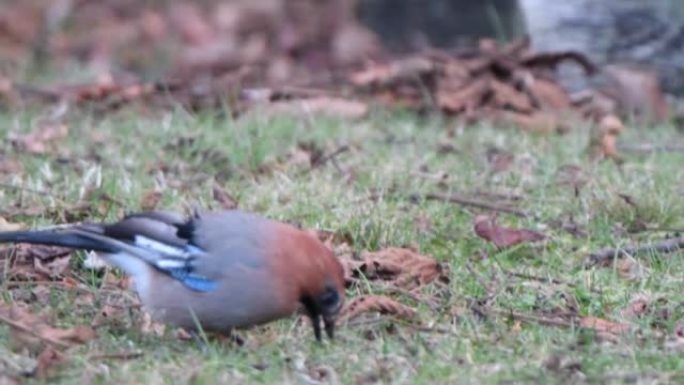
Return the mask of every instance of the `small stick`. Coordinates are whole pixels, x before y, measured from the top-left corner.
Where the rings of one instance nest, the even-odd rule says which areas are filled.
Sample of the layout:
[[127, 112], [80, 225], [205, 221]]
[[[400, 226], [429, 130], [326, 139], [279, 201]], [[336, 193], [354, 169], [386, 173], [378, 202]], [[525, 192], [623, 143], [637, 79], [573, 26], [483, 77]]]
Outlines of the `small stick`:
[[311, 169], [318, 167], [323, 165], [329, 161], [334, 160], [337, 156], [350, 150], [350, 147], [347, 145], [342, 145], [335, 150], [331, 153], [323, 156], [311, 166]]
[[[434, 200], [454, 203], [466, 206], [470, 206], [492, 211], [508, 213], [522, 218], [526, 218], [530, 216], [529, 214], [521, 210], [506, 206], [502, 206], [492, 203], [478, 200], [454, 194], [450, 195], [438, 193], [429, 193], [422, 196], [426, 200]], [[411, 199], [419, 199], [422, 195], [416, 194], [412, 194]]]
[[684, 151], [684, 144], [658, 145], [651, 144], [639, 145], [625, 145], [627, 144], [618, 146], [618, 150], [622, 152], [648, 153], [651, 152], [680, 152]]
[[48, 192], [21, 186], [5, 183], [0, 182], [0, 188], [11, 190], [27, 192], [38, 195], [47, 196], [51, 196]]
[[488, 303], [497, 295], [492, 288], [487, 284], [482, 276], [477, 272], [475, 270], [470, 262], [466, 261], [465, 266], [471, 275], [472, 274], [485, 291], [486, 291], [487, 295], [484, 302]]
[[372, 286], [377, 288], [388, 292], [406, 296], [419, 303], [423, 303], [427, 305], [432, 311], [437, 311], [439, 307], [435, 302], [427, 298], [423, 297], [408, 290], [403, 289], [395, 287], [383, 286], [385, 285], [372, 284]]
[[[576, 284], [559, 279], [555, 278], [549, 278], [527, 274], [515, 272], [508, 271], [504, 271], [505, 274], [514, 277], [541, 282], [544, 283], [549, 283], [557, 285], [565, 285], [569, 287], [574, 288], [578, 287]], [[589, 290], [594, 293], [599, 294], [603, 294], [603, 290], [599, 289], [591, 288]]]
[[124, 351], [124, 352], [109, 353], [99, 354], [95, 354], [88, 357], [91, 360], [104, 360], [108, 359], [127, 360], [137, 358], [142, 356], [144, 352], [138, 351], [127, 351], [129, 352]]
[[670, 253], [675, 252], [684, 248], [684, 236], [681, 237], [668, 239], [656, 243], [639, 246], [629, 246], [621, 248], [609, 248], [600, 250], [592, 253], [587, 257], [588, 260], [584, 266], [590, 266], [604, 264], [613, 260], [616, 258], [637, 254], [652, 253]]
[[64, 348], [68, 348], [70, 345], [58, 340], [52, 338], [47, 336], [44, 336], [37, 332], [24, 325], [4, 316], [5, 315], [0, 315], [0, 322], [6, 323], [8, 325], [19, 330], [30, 334], [42, 340], [54, 345]]
[[530, 323], [536, 323], [549, 326], [565, 327], [569, 328], [575, 326], [574, 322], [567, 321], [549, 318], [547, 317], [524, 314], [502, 309], [484, 308], [477, 306], [476, 310], [482, 314], [485, 314], [507, 316], [520, 321]]

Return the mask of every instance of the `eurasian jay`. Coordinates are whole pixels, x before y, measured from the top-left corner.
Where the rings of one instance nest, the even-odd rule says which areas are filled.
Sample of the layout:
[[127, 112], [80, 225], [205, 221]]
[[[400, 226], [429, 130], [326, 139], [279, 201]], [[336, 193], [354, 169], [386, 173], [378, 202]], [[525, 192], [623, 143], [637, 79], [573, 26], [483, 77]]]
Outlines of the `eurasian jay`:
[[331, 251], [316, 238], [290, 225], [238, 210], [212, 212], [197, 212], [188, 218], [173, 212], [157, 211], [132, 214], [115, 223], [103, 224], [68, 224], [40, 230], [18, 231], [0, 233], [0, 243], [11, 242], [52, 245], [97, 251], [109, 262], [133, 277], [135, 288], [145, 308], [158, 320], [195, 331], [199, 323], [204, 331], [228, 332], [232, 329], [270, 322], [291, 315], [301, 304], [311, 319], [316, 339], [321, 340], [321, 317], [328, 337], [333, 338], [335, 318], [344, 301], [343, 268]]

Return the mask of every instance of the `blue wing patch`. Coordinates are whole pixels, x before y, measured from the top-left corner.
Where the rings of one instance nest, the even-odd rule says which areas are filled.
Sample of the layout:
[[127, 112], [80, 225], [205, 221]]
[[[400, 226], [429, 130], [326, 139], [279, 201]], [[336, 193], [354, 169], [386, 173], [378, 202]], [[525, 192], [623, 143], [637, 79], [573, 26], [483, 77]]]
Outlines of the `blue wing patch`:
[[179, 268], [177, 269], [172, 269], [166, 270], [173, 278], [179, 281], [183, 284], [190, 289], [200, 292], [209, 292], [214, 291], [218, 287], [218, 283], [205, 277], [191, 272], [186, 268]]

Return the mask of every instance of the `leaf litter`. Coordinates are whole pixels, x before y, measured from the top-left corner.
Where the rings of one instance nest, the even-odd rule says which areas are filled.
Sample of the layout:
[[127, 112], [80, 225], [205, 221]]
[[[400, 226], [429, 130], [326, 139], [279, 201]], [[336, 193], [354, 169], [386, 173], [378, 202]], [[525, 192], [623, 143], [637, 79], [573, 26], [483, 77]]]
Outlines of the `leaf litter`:
[[[532, 54], [525, 39], [501, 46], [489, 40], [482, 40], [479, 47], [464, 53], [434, 51], [403, 57], [379, 56], [369, 61], [368, 48], [354, 66], [337, 66], [336, 59], [325, 58], [324, 70], [333, 73], [334, 82], [326, 83], [314, 79], [321, 62], [306, 55], [320, 48], [299, 29], [286, 48], [270, 46], [269, 33], [278, 34], [278, 25], [288, 25], [294, 15], [274, 15], [268, 10], [241, 8], [235, 14], [261, 19], [271, 32], [260, 31], [224, 16], [203, 20], [202, 12], [211, 12], [187, 3], [166, 13], [153, 9], [116, 16], [124, 27], [133, 27], [136, 33], [123, 35], [119, 42], [88, 39], [79, 41], [62, 30], [56, 55], [75, 49], [110, 54], [119, 50], [99, 48], [121, 44], [131, 46], [129, 63], [144, 63], [144, 51], [149, 51], [149, 42], [177, 34], [185, 41], [184, 54], [172, 59], [169, 72], [153, 83], [134, 76], [111, 76], [106, 70], [97, 81], [75, 85], [58, 84], [42, 88], [17, 83], [0, 76], [0, 103], [11, 105], [29, 102], [53, 103], [66, 100], [69, 105], [95, 106], [97, 112], [111, 112], [129, 104], [154, 108], [175, 106], [179, 103], [192, 109], [213, 108], [228, 100], [233, 114], [240, 115], [261, 109], [270, 113], [299, 115], [324, 114], [359, 120], [367, 116], [372, 104], [406, 107], [419, 112], [433, 111], [468, 122], [489, 121], [543, 133], [564, 132], [575, 119], [589, 119], [597, 126], [596, 158], [620, 161], [616, 140], [625, 129], [621, 117], [636, 104], [650, 106], [645, 116], [663, 120], [666, 115], [661, 93], [647, 76], [639, 81], [649, 89], [646, 99], [635, 99], [639, 92], [621, 93], [603, 89], [589, 91], [586, 95], [571, 94], [554, 79], [551, 71], [563, 61], [575, 62], [591, 77], [599, 71], [583, 54], [572, 52]], [[391, 248], [354, 255], [349, 237], [329, 232], [317, 232], [344, 262], [347, 284], [354, 293], [341, 313], [348, 320], [377, 312], [414, 323], [418, 315], [417, 307], [404, 303], [407, 297], [415, 303], [439, 303], [441, 299], [433, 290], [449, 283], [448, 266], [409, 248]], [[1, 256], [11, 279], [76, 285], [69, 273], [70, 256], [63, 251], [19, 246], [11, 254], [3, 249]], [[29, 134], [9, 136], [14, 147], [41, 156], [58, 150], [59, 142], [68, 135], [68, 126], [57, 120], [42, 122]], [[474, 224], [476, 234], [500, 248], [543, 240], [545, 235], [531, 230], [500, 227], [495, 218], [478, 216]], [[515, 328], [528, 321], [557, 326], [577, 325], [603, 334], [621, 335], [633, 330], [631, 325], [595, 317], [537, 317], [504, 311], [517, 321]], [[47, 329], [27, 315], [19, 325], [29, 324], [39, 343], [42, 337], [69, 344], [88, 339], [70, 329]], [[314, 147], [300, 146], [284, 161], [312, 168], [326, 160], [326, 151]], [[93, 321], [93, 327], [110, 324], [130, 305], [111, 302], [100, 307], [100, 318]], [[48, 345], [38, 357], [41, 374], [64, 360], [64, 353]], [[490, 154], [490, 169], [494, 174], [511, 168], [513, 154], [502, 151]], [[28, 34], [16, 31], [38, 29], [35, 21], [25, 17], [25, 28], [10, 20], [9, 33], [29, 47]], [[235, 208], [236, 200], [216, 183], [212, 191], [215, 202], [223, 208]], [[83, 218], [94, 206], [65, 207], [49, 216]], [[23, 166], [0, 154], [0, 174], [21, 172]], [[559, 182], [573, 185], [577, 191], [587, 183], [581, 171], [567, 177], [560, 175]], [[641, 76], [638, 71], [628, 76], [613, 73], [615, 90], [638, 89], [628, 84], [630, 76]], [[162, 196], [151, 190], [140, 202], [141, 208], [157, 207]], [[652, 303], [636, 301], [629, 306], [634, 317], [647, 313]], [[238, 50], [229, 51], [219, 41], [234, 41], [225, 34], [238, 35]], [[432, 199], [474, 204], [457, 196], [432, 195]], [[146, 332], [159, 334], [158, 326], [143, 320], [141, 328]], [[75, 31], [91, 16], [75, 13]], [[669, 251], [681, 248], [681, 239], [661, 246]], [[611, 249], [603, 259], [610, 260], [623, 251]], [[429, 221], [421, 218], [419, 227], [430, 229]], [[16, 224], [6, 221], [0, 225], [12, 230]], [[116, 289], [121, 290], [125, 282], [114, 279]], [[294, 61], [294, 53], [310, 59]], [[515, 215], [526, 217], [526, 213], [509, 210]], [[91, 303], [91, 298], [81, 298], [83, 304]], [[381, 286], [383, 294], [373, 292]]]
[[[407, 248], [391, 247], [373, 252], [365, 251], [356, 256], [352, 251], [350, 238], [328, 231], [309, 231], [314, 234], [333, 250], [342, 263], [347, 287], [355, 289], [356, 295], [348, 300], [340, 313], [341, 320], [350, 321], [363, 315], [367, 316], [372, 314], [389, 315], [397, 319], [417, 323], [421, 322], [416, 308], [401, 301], [400, 298], [408, 297], [417, 304], [426, 304], [435, 311], [435, 303], [440, 300], [434, 292], [430, 293], [422, 290], [431, 286], [437, 286], [446, 289], [450, 279], [448, 267], [429, 256], [418, 253], [415, 249]], [[379, 289], [386, 294], [378, 294], [369, 289], [368, 283], [373, 283], [372, 288]]]

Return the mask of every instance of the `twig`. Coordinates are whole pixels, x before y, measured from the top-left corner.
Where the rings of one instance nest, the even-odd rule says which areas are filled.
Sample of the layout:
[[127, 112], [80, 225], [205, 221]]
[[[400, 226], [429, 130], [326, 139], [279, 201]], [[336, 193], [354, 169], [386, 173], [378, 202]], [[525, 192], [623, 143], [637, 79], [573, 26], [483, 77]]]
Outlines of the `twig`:
[[[550, 283], [556, 285], [564, 285], [570, 287], [575, 288], [578, 286], [571, 282], [564, 281], [560, 279], [554, 278], [550, 278], [542, 277], [535, 275], [522, 273], [518, 273], [513, 271], [504, 271], [504, 275], [505, 274], [509, 276], [523, 279], [527, 279], [531, 281], [535, 281], [545, 283]], [[601, 294], [604, 292], [602, 290], [594, 289], [590, 289], [592, 293]]]
[[553, 278], [549, 278], [543, 277], [522, 273], [508, 271], [504, 271], [505, 274], [514, 277], [546, 283], [550, 283], [558, 285], [564, 285], [575, 288], [576, 284], [568, 282]]
[[587, 258], [585, 266], [589, 267], [595, 265], [604, 264], [613, 260], [616, 258], [638, 254], [651, 253], [670, 253], [675, 252], [684, 248], [684, 236], [681, 237], [668, 239], [652, 244], [637, 246], [629, 246], [621, 248], [609, 248], [600, 250], [590, 254]]
[[455, 194], [450, 195], [438, 193], [429, 193], [422, 196], [418, 194], [412, 194], [410, 199], [418, 199], [423, 198], [427, 200], [433, 200], [450, 202], [466, 206], [470, 206], [492, 211], [508, 213], [519, 217], [526, 218], [531, 216], [529, 214], [521, 210], [506, 206], [502, 206], [489, 202], [482, 201]]
[[432, 310], [436, 312], [439, 308], [438, 304], [433, 301], [429, 299], [416, 294], [408, 290], [403, 289], [396, 287], [390, 287], [382, 285], [376, 284], [371, 285], [386, 292], [394, 293], [408, 297], [418, 303], [423, 303], [427, 305]]
[[473, 275], [478, 282], [486, 292], [487, 296], [485, 299], [485, 303], [488, 303], [495, 297], [496, 293], [491, 289], [490, 285], [487, 284], [484, 279], [479, 273], [475, 271], [470, 262], [466, 261], [465, 264], [466, 269]]
[[653, 152], [684, 152], [684, 144], [655, 145], [654, 144], [632, 145], [623, 144], [623, 145], [618, 146], [618, 151], [623, 152], [647, 153]]
[[347, 145], [340, 145], [336, 150], [331, 153], [320, 158], [312, 167], [312, 168], [323, 165], [327, 162], [333, 159], [339, 155], [346, 152], [350, 150], [350, 147]]
[[407, 323], [402, 323], [399, 325], [407, 327], [417, 332], [431, 333], [444, 334], [451, 334], [452, 332], [451, 330], [444, 328], [433, 326], [434, 327], [419, 325], [414, 325]]
[[[657, 383], [675, 383], [679, 382], [677, 380], [684, 378], [684, 373], [682, 372], [665, 373], [651, 372], [618, 372], [616, 373], [611, 373], [593, 376], [588, 376], [584, 379], [589, 383], [608, 383], [613, 381], [617, 381], [621, 383], [642, 383], [639, 380], [646, 378], [658, 380]], [[649, 382], [650, 383], [655, 383], [657, 382]]]
[[68, 348], [70, 345], [60, 341], [47, 336], [44, 336], [37, 332], [24, 325], [4, 316], [5, 315], [0, 315], [0, 322], [6, 323], [9, 326], [24, 332], [31, 334], [31, 335], [51, 344], [64, 348]]
[[[564, 285], [572, 288], [576, 288], [577, 286], [576, 284], [562, 280], [554, 278], [549, 278], [527, 274], [518, 272], [504, 271], [506, 275], [523, 279], [536, 281], [544, 283], [549, 283], [557, 285]], [[593, 292], [597, 294], [603, 294], [602, 290], [594, 289], [589, 289]]]
[[474, 309], [483, 314], [506, 316], [523, 322], [540, 324], [549, 326], [553, 326], [571, 328], [577, 324], [574, 322], [556, 319], [540, 316], [526, 314], [514, 312], [509, 310], [489, 308], [485, 308], [478, 306]]
[[143, 355], [143, 351], [128, 351], [130, 352], [123, 351], [125, 352], [107, 353], [90, 355], [87, 359], [94, 360], [103, 360], [110, 359], [123, 360], [127, 360], [137, 358]]
[[48, 192], [39, 190], [11, 184], [7, 183], [4, 183], [0, 182], [0, 188], [11, 190], [27, 192], [34, 194], [46, 196], [51, 196]]

